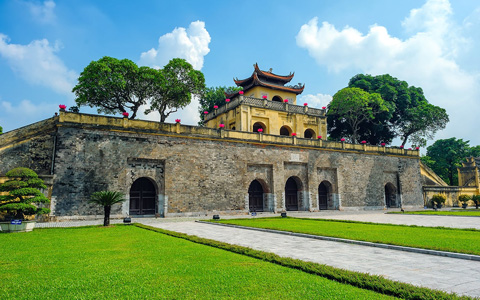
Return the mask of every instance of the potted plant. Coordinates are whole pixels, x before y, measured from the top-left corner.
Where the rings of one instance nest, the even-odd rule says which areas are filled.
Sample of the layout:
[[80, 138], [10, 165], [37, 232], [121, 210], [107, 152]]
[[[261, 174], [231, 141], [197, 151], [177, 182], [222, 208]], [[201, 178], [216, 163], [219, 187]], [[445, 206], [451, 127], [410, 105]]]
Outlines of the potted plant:
[[436, 194], [434, 195], [433, 195], [430, 201], [431, 201], [432, 208], [436, 208], [440, 209], [442, 207], [446, 200], [446, 196], [441, 194]]
[[468, 205], [468, 201], [471, 200], [471, 196], [469, 195], [463, 194], [458, 197], [459, 202], [462, 202], [462, 208], [465, 209], [466, 209]]
[[33, 170], [26, 168], [16, 168], [6, 172], [7, 181], [0, 185], [0, 192], [4, 192], [0, 197], [0, 212], [6, 212], [5, 220], [8, 221], [0, 223], [2, 231], [7, 232], [21, 232], [32, 231], [35, 226], [35, 221], [27, 221], [36, 215], [49, 213], [50, 209], [42, 207], [38, 207], [38, 204], [51, 202], [39, 189], [47, 189], [44, 183]]
[[480, 204], [480, 195], [473, 195], [472, 198], [473, 203], [474, 201], [475, 207], [477, 210]]

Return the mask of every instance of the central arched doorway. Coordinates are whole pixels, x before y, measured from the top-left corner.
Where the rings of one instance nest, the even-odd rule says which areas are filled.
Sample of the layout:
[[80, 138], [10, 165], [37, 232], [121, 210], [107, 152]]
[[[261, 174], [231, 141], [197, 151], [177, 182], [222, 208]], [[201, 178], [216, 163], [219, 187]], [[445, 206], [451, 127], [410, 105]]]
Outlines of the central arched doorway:
[[319, 201], [319, 209], [322, 210], [327, 210], [328, 208], [329, 190], [329, 189], [326, 183], [324, 182], [323, 182], [319, 185], [318, 189]]
[[263, 197], [264, 191], [262, 186], [259, 181], [255, 180], [253, 180], [250, 185], [248, 190], [249, 196], [249, 211], [252, 212], [263, 212], [264, 210], [264, 201]]
[[130, 198], [129, 215], [154, 215], [156, 211], [156, 189], [153, 183], [150, 179], [144, 177], [136, 180], [132, 185], [130, 192]]
[[387, 208], [393, 207], [397, 207], [396, 200], [396, 190], [395, 186], [391, 183], [387, 183], [385, 186], [385, 204]]
[[260, 128], [261, 130], [262, 128], [262, 132], [265, 133], [266, 133], [266, 125], [261, 122], [257, 122], [253, 124], [253, 132], [258, 132]]
[[285, 202], [286, 210], [289, 211], [298, 211], [298, 187], [296, 182], [291, 176], [287, 181], [285, 187]]
[[290, 136], [290, 135], [292, 131], [288, 126], [282, 126], [280, 129], [280, 135], [285, 136]]

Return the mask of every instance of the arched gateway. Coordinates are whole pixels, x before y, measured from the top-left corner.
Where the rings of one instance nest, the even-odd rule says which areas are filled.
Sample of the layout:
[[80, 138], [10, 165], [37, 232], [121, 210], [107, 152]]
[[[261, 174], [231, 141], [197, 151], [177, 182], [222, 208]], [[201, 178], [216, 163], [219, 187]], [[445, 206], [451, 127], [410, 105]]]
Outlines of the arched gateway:
[[391, 183], [387, 183], [385, 186], [385, 204], [387, 208], [393, 207], [397, 207], [398, 206], [396, 202], [396, 190], [395, 186]]
[[295, 180], [291, 176], [287, 181], [285, 187], [285, 202], [286, 210], [289, 211], [298, 211], [299, 206], [298, 195], [298, 186]]
[[329, 196], [329, 183], [327, 182], [323, 182], [319, 185], [318, 190], [319, 204], [319, 208], [320, 210], [324, 210], [328, 209], [329, 203], [328, 204]]
[[258, 180], [253, 180], [250, 185], [248, 190], [249, 196], [249, 211], [252, 212], [263, 212], [264, 210], [264, 205], [263, 196], [264, 192], [263, 188], [261, 184]]
[[136, 180], [132, 185], [130, 192], [130, 198], [129, 215], [154, 215], [156, 211], [156, 189], [153, 183], [150, 179], [144, 177]]

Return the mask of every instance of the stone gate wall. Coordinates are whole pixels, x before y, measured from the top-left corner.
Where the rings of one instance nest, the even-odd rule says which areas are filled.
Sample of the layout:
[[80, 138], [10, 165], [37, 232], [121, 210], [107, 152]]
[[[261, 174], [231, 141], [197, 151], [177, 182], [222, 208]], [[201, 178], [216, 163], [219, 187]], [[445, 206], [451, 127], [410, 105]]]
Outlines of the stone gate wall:
[[[216, 134], [204, 134], [205, 129], [196, 130], [189, 127], [169, 124], [170, 132], [158, 130], [152, 125], [125, 127], [121, 118], [115, 118], [95, 116], [95, 122], [79, 122], [61, 118], [67, 115], [83, 115], [63, 113], [57, 121], [36, 138], [48, 145], [32, 151], [22, 143], [11, 143], [2, 148], [2, 140], [0, 135], [0, 157], [2, 164], [0, 171], [3, 175], [11, 167], [21, 166], [28, 161], [31, 168], [38, 159], [44, 166], [32, 169], [48, 173], [48, 157], [54, 157], [53, 163], [52, 216], [60, 218], [75, 218], [102, 214], [100, 209], [87, 203], [92, 192], [103, 190], [117, 190], [128, 196], [132, 184], [137, 178], [146, 177], [153, 181], [157, 190], [157, 210], [160, 215], [169, 216], [196, 215], [211, 213], [248, 213], [248, 189], [251, 182], [257, 178], [264, 186], [269, 209], [277, 212], [285, 209], [284, 191], [287, 178], [294, 177], [299, 184], [299, 210], [318, 210], [318, 185], [325, 180], [331, 184], [332, 199], [338, 209], [383, 209], [385, 205], [385, 184], [389, 182], [396, 187], [403, 206], [423, 206], [422, 190], [418, 155], [404, 155], [358, 150], [320, 148], [295, 144], [295, 137], [290, 145], [240, 139], [225, 139], [224, 133], [209, 129]], [[118, 216], [128, 214], [129, 200], [111, 212]], [[22, 159], [17, 159], [13, 153], [21, 154]], [[7, 167], [2, 163], [8, 159]]]

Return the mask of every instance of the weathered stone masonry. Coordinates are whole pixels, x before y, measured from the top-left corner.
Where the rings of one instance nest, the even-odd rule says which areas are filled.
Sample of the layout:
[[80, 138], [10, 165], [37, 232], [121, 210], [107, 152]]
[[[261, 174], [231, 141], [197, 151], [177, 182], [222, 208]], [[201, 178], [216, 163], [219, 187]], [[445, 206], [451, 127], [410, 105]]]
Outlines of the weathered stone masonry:
[[[52, 217], [63, 218], [74, 218], [101, 214], [101, 210], [87, 202], [93, 192], [106, 189], [119, 191], [129, 195], [133, 183], [140, 178], [147, 178], [155, 185], [156, 199], [155, 211], [162, 216], [173, 216], [212, 213], [244, 213], [249, 211], [249, 187], [253, 180], [257, 180], [262, 184], [264, 195], [264, 211], [285, 211], [285, 184], [292, 176], [298, 187], [298, 210], [318, 211], [318, 190], [320, 183], [325, 182], [329, 185], [329, 209], [383, 209], [385, 205], [385, 185], [392, 184], [397, 192], [397, 206], [423, 206], [422, 191], [418, 154], [401, 149], [405, 155], [388, 153], [365, 151], [356, 149], [348, 150], [345, 145], [335, 148], [304, 146], [299, 144], [312, 142], [294, 137], [282, 137], [282, 141], [291, 141], [291, 144], [254, 141], [259, 133], [246, 133], [243, 139], [224, 137], [230, 133], [225, 131], [187, 126], [61, 112], [60, 116], [13, 131], [0, 136], [0, 176], [15, 167], [24, 166], [32, 168], [41, 175], [51, 176]], [[118, 216], [129, 214], [129, 205], [128, 201], [111, 213]]]

